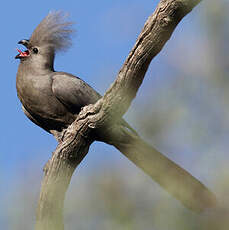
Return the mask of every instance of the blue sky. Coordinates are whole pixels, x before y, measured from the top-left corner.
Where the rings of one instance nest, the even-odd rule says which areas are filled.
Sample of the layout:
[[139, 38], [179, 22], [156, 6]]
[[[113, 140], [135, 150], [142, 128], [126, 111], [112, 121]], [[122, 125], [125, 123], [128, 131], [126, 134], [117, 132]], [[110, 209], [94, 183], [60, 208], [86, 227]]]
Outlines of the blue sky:
[[[1, 152], [0, 156], [1, 164], [1, 175], [4, 182], [11, 183], [24, 168], [33, 161], [38, 161], [42, 166], [48, 158], [49, 154], [54, 150], [56, 143], [53, 137], [34, 125], [26, 118], [21, 109], [21, 106], [16, 94], [15, 83], [16, 74], [19, 61], [14, 59], [16, 53], [17, 43], [20, 39], [29, 38], [33, 30], [46, 15], [51, 10], [62, 10], [69, 13], [70, 19], [75, 22], [76, 36], [74, 37], [73, 46], [68, 52], [58, 55], [55, 64], [55, 69], [72, 73], [82, 78], [100, 92], [103, 93], [114, 79], [123, 62], [134, 43], [146, 19], [153, 11], [157, 1], [153, 4], [150, 0], [139, 1], [135, 0], [127, 1], [66, 1], [41, 1], [34, 3], [25, 0], [23, 3], [14, 3], [13, 8], [11, 2], [7, 1], [4, 5], [4, 9], [0, 15], [2, 31], [1, 42], [2, 55], [1, 60], [2, 71], [1, 84], [2, 111], [1, 116], [2, 125]], [[198, 9], [187, 17], [179, 26], [173, 37], [182, 32], [184, 26], [191, 27], [194, 23], [190, 23], [193, 19]], [[152, 64], [156, 71], [160, 71], [161, 74], [166, 73], [163, 66], [164, 62], [160, 54]], [[151, 91], [151, 87], [144, 83], [139, 93], [139, 102], [141, 103], [143, 96]], [[166, 80], [160, 77], [156, 78], [156, 84], [161, 85]], [[94, 149], [103, 149], [104, 145], [98, 144]]]
[[[152, 11], [155, 4], [152, 5], [151, 1], [143, 1], [143, 3], [138, 1], [106, 1], [97, 2], [93, 1], [67, 1], [67, 3], [62, 1], [39, 1], [39, 5], [30, 1], [25, 1], [23, 3], [14, 3], [13, 8], [11, 2], [5, 2], [3, 11], [0, 16], [2, 29], [4, 36], [1, 36], [2, 52], [5, 56], [1, 58], [2, 73], [1, 84], [2, 111], [1, 115], [3, 135], [0, 141], [2, 147], [0, 156], [2, 176], [4, 181], [9, 179], [11, 176], [15, 177], [20, 170], [33, 159], [40, 158], [44, 161], [48, 159], [48, 154], [55, 148], [56, 142], [51, 136], [33, 124], [26, 118], [21, 109], [21, 106], [16, 94], [15, 82], [17, 69], [19, 61], [14, 59], [17, 53], [16, 48], [21, 48], [16, 44], [20, 39], [29, 38], [33, 30], [46, 15], [51, 10], [62, 10], [69, 13], [70, 19], [75, 22], [74, 27], [77, 31], [73, 41], [74, 45], [67, 53], [62, 53], [57, 56], [55, 66], [56, 70], [60, 70], [72, 73], [82, 78], [89, 83], [99, 91], [103, 93], [109, 85], [114, 79], [117, 72], [132, 46], [145, 20]], [[136, 12], [141, 8], [139, 16]]]
[[[29, 38], [33, 30], [50, 10], [62, 10], [69, 13], [71, 20], [75, 22], [76, 35], [73, 39], [73, 46], [68, 52], [59, 54], [56, 58], [55, 69], [72, 73], [82, 78], [101, 93], [104, 93], [112, 82], [133, 45], [147, 18], [153, 11], [158, 1], [142, 0], [119, 0], [113, 1], [109, 0], [91, 1], [87, 0], [69, 1], [40, 1], [34, 2], [25, 0], [15, 2], [5, 1], [0, 15], [1, 29], [0, 43], [2, 52], [1, 59], [1, 78], [0, 90], [1, 106], [0, 171], [0, 179], [3, 185], [0, 190], [4, 194], [16, 184], [24, 184], [28, 174], [33, 172], [41, 176], [43, 166], [56, 146], [56, 142], [53, 137], [29, 121], [22, 112], [20, 103], [16, 94], [15, 82], [17, 69], [19, 61], [14, 59], [19, 40]], [[192, 52], [198, 52], [199, 38], [206, 38], [205, 28], [197, 25], [203, 10], [203, 4], [201, 4], [181, 22], [170, 40], [163, 50], [153, 61], [142, 86], [126, 117], [129, 122], [141, 133], [141, 128], [137, 123], [132, 123], [140, 113], [140, 108], [148, 103], [156, 106], [157, 102], [161, 102], [160, 111], [165, 113], [173, 104], [173, 99], [178, 97], [185, 101], [189, 91], [185, 95], [178, 92], [172, 99], [165, 91], [174, 81], [174, 75], [177, 71], [187, 77], [200, 71], [203, 76], [207, 75], [207, 71], [197, 64], [190, 68], [190, 75], [185, 72], [182, 68], [178, 71], [174, 61], [181, 62], [188, 59]], [[182, 107], [175, 116], [187, 117], [187, 122], [176, 122], [171, 128], [170, 133], [165, 135], [155, 135], [153, 144], [166, 154], [169, 152], [173, 153], [170, 157], [177, 161], [198, 177], [203, 179], [211, 185], [211, 180], [207, 177], [211, 163], [195, 171], [192, 165], [198, 162], [198, 152], [207, 151], [202, 145], [192, 142], [193, 135], [189, 130], [194, 126], [198, 124], [196, 119], [188, 116], [186, 108]], [[98, 143], [92, 145], [89, 154], [81, 165], [81, 173], [90, 173], [94, 168], [123, 161], [125, 159], [111, 147]], [[200, 109], [204, 110], [203, 113], [196, 112], [196, 116], [202, 119], [199, 124], [204, 132], [199, 134], [205, 138], [207, 144], [211, 143], [210, 138], [215, 130], [211, 123], [204, 123], [207, 111], [213, 108], [203, 107], [201, 103]], [[203, 94], [209, 97], [205, 88], [201, 88], [201, 83], [205, 84], [206, 78], [202, 77], [198, 82], [193, 80], [191, 87], [195, 88], [198, 98], [202, 98], [204, 104]], [[228, 146], [225, 135], [220, 143], [223, 153]], [[217, 108], [210, 115], [212, 120], [216, 119], [221, 115], [217, 113]], [[225, 134], [223, 123], [216, 132]], [[189, 105], [197, 102], [195, 97], [188, 101]], [[172, 58], [179, 51], [183, 51], [182, 55]], [[212, 163], [217, 158], [211, 153]], [[199, 64], [206, 57], [199, 57]], [[218, 91], [212, 87], [212, 91], [217, 95]], [[193, 43], [197, 48], [193, 51]], [[210, 136], [204, 137], [208, 131]], [[157, 140], [163, 136], [163, 141]], [[188, 39], [184, 41], [185, 35]]]
[[[73, 47], [67, 52], [58, 55], [55, 63], [55, 69], [72, 73], [82, 78], [96, 88], [99, 92], [103, 93], [113, 80], [115, 76], [132, 46], [146, 19], [152, 11], [155, 5], [148, 1], [114, 1], [66, 1], [41, 1], [34, 3], [26, 0], [22, 3], [17, 1], [13, 4], [9, 1], [5, 1], [0, 17], [2, 32], [0, 39], [3, 56], [1, 58], [2, 74], [0, 88], [0, 94], [2, 99], [1, 116], [1, 123], [2, 133], [0, 141], [1, 146], [0, 159], [1, 164], [0, 173], [0, 177], [7, 186], [11, 186], [17, 180], [23, 180], [23, 173], [27, 166], [33, 162], [37, 162], [37, 169], [41, 169], [54, 149], [55, 149], [56, 143], [53, 137], [37, 127], [26, 118], [21, 109], [21, 106], [16, 94], [15, 84], [17, 68], [20, 61], [13, 59], [17, 53], [16, 48], [21, 48], [17, 43], [20, 39], [29, 38], [34, 29], [50, 10], [62, 10], [69, 13], [70, 19], [75, 22], [74, 28], [77, 30], [73, 43]], [[94, 149], [103, 150], [103, 145], [97, 144]], [[138, 16], [136, 12], [141, 9]]]

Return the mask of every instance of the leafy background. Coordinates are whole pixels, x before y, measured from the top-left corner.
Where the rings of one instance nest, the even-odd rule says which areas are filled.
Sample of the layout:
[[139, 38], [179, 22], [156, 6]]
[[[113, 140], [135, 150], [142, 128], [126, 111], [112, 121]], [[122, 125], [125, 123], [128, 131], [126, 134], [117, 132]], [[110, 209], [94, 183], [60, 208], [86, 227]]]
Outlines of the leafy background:
[[[164, 154], [181, 165], [215, 192], [221, 206], [216, 212], [210, 211], [199, 216], [187, 210], [177, 201], [113, 148], [101, 143], [95, 143], [90, 147], [90, 152], [76, 171], [67, 194], [65, 206], [65, 221], [66, 229], [106, 229], [135, 230], [224, 229], [228, 227], [229, 187], [228, 153], [229, 145], [229, 55], [229, 14], [229, 0], [209, 0], [201, 3], [179, 24], [172, 37], [161, 52], [152, 62], [137, 96], [125, 117], [141, 136]], [[72, 73], [82, 78], [101, 93], [105, 92], [115, 77], [133, 45], [147, 18], [153, 11], [158, 1], [139, 0], [61, 1], [41, 1], [33, 2], [25, 0], [21, 2], [4, 1], [0, 16], [1, 34], [0, 38], [2, 54], [1, 61], [0, 96], [1, 100], [0, 177], [0, 228], [6, 230], [27, 230], [32, 229], [35, 222], [35, 213], [42, 174], [42, 168], [50, 156], [56, 145], [54, 138], [30, 122], [23, 113], [16, 95], [15, 80], [18, 63], [14, 58], [18, 40], [29, 37], [35, 27], [50, 10], [62, 10], [70, 13], [70, 19], [74, 21], [77, 32], [74, 38], [74, 45], [68, 52], [57, 56], [55, 64], [55, 69]]]

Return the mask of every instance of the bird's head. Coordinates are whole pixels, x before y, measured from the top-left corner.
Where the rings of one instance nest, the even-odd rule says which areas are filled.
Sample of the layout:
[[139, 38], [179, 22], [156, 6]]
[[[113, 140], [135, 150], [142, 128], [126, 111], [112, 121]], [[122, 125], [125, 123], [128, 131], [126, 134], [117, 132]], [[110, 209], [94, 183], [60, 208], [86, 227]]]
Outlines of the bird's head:
[[30, 41], [31, 40], [29, 40], [25, 39], [21, 40], [17, 43], [20, 44], [24, 45], [27, 49], [28, 50], [22, 51], [19, 49], [15, 49], [20, 53], [14, 58], [18, 59], [22, 59], [23, 60], [31, 56], [33, 55], [31, 54], [38, 54], [38, 48], [35, 46], [33, 47]]
[[25, 52], [18, 49], [16, 50], [20, 53], [14, 58], [22, 60], [20, 62], [28, 61], [36, 63], [37, 66], [39, 64], [47, 66], [53, 65], [54, 58], [56, 53], [60, 51], [63, 51], [70, 47], [71, 43], [71, 38], [73, 31], [71, 28], [73, 22], [66, 22], [66, 15], [59, 11], [54, 12], [50, 12], [41, 22], [36, 28], [31, 35], [30, 39], [24, 39], [19, 41], [18, 43], [24, 45], [26, 48]]

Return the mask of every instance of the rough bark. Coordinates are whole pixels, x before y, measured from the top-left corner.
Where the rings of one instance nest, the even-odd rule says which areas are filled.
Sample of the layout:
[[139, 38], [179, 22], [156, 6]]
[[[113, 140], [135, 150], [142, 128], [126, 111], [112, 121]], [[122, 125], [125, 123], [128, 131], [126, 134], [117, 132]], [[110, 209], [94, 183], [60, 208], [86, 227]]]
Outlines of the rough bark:
[[[128, 145], [128, 140], [125, 146], [121, 146], [116, 143], [112, 143], [109, 130], [115, 130], [115, 127], [111, 127], [111, 124], [115, 124], [123, 115], [127, 111], [139, 88], [143, 80], [148, 67], [152, 59], [158, 54], [172, 34], [175, 28], [182, 18], [192, 10], [201, 0], [161, 0], [154, 13], [150, 16], [145, 24], [143, 29], [128, 57], [122, 67], [115, 81], [100, 100], [95, 105], [85, 106], [78, 116], [78, 117], [66, 131], [63, 141], [59, 143], [46, 169], [42, 184], [39, 203], [38, 202], [36, 230], [64, 230], [63, 217], [63, 210], [65, 193], [69, 184], [73, 173], [77, 166], [82, 160], [88, 152], [91, 143], [96, 140], [100, 140], [112, 144], [118, 148], [121, 152], [125, 152]], [[127, 151], [127, 157], [133, 161], [136, 159], [131, 159], [131, 152]], [[143, 148], [148, 148], [142, 141]]]

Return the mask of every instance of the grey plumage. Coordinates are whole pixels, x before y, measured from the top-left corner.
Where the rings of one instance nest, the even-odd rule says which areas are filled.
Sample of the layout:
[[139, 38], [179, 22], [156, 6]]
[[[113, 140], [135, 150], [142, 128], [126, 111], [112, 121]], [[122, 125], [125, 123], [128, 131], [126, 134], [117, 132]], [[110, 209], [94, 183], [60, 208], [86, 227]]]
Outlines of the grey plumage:
[[[71, 39], [73, 31], [71, 27], [72, 23], [65, 20], [67, 18], [60, 12], [50, 12], [42, 21], [33, 32], [29, 40], [24, 39], [19, 42], [25, 46], [27, 50], [23, 52], [19, 50], [19, 54], [15, 57], [20, 59], [20, 63], [17, 74], [16, 84], [18, 96], [22, 104], [23, 111], [30, 120], [42, 128], [51, 133], [58, 139], [58, 135], [73, 122], [83, 106], [90, 104], [94, 104], [101, 96], [91, 87], [81, 79], [65, 72], [58, 72], [54, 71], [53, 64], [56, 52], [65, 50], [71, 46]], [[184, 170], [163, 155], [146, 144], [136, 135], [133, 141], [129, 136], [124, 137], [118, 135], [112, 143], [117, 148], [133, 162], [141, 168], [163, 187], [180, 200], [188, 207], [198, 211], [202, 210], [214, 204], [215, 198], [213, 194], [203, 185]], [[119, 126], [128, 128], [135, 133], [135, 131], [122, 119]], [[128, 143], [124, 142], [123, 138], [132, 140]]]
[[[40, 23], [33, 32], [29, 40], [23, 39], [19, 43], [24, 45], [28, 50], [24, 52], [19, 50], [20, 54], [15, 57], [20, 58], [21, 62], [18, 69], [16, 85], [18, 96], [23, 105], [23, 110], [29, 119], [42, 128], [58, 137], [56, 134], [69, 126], [74, 120], [82, 107], [89, 104], [93, 104], [101, 97], [97, 92], [81, 79], [65, 72], [54, 72], [53, 64], [56, 52], [63, 51], [70, 47], [71, 43], [71, 38], [74, 31], [70, 26], [74, 23], [65, 21], [67, 15], [60, 11], [55, 12], [50, 12]], [[136, 133], [123, 119], [120, 123]], [[33, 52], [35, 48], [37, 52]]]
[[56, 11], [58, 12], [50, 12], [41, 22], [36, 28], [32, 34], [30, 39], [29, 40], [31, 45], [34, 46], [40, 46], [44, 45], [54, 50], [54, 52], [65, 50], [71, 46], [72, 42], [71, 38], [74, 31], [71, 27], [73, 23], [65, 20], [66, 19], [68, 15], [60, 11]]
[[[69, 48], [71, 41], [71, 36], [73, 31], [71, 28], [72, 23], [63, 21], [67, 17], [61, 12], [51, 12], [44, 18], [34, 31], [29, 40], [23, 40], [19, 42], [28, 48], [27, 55], [25, 56], [19, 54], [15, 58], [20, 58], [21, 62], [18, 69], [16, 85], [19, 99], [21, 100], [25, 114], [35, 123], [44, 129], [49, 132], [56, 131], [61, 131], [73, 122], [82, 107], [86, 105], [95, 103], [101, 96], [84, 81], [70, 74], [62, 72], [55, 72], [53, 68], [54, 59], [56, 52]], [[38, 49], [37, 53], [32, 50]]]

